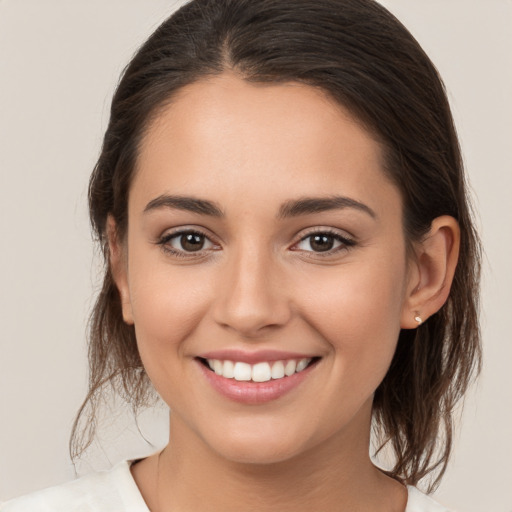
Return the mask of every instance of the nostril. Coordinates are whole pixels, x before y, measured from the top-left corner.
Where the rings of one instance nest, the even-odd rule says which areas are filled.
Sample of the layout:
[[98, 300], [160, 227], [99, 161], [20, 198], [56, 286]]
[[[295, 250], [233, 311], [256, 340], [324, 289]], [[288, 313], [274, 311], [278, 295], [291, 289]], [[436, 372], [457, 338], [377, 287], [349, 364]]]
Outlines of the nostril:
[[226, 279], [219, 288], [213, 308], [213, 317], [217, 324], [225, 329], [233, 330], [242, 337], [247, 338], [260, 337], [262, 333], [281, 327], [287, 323], [291, 317], [291, 313], [288, 301], [284, 294], [283, 288], [278, 286], [278, 280], [272, 278], [270, 268], [249, 268], [238, 261], [238, 268], [235, 263], [236, 279]]

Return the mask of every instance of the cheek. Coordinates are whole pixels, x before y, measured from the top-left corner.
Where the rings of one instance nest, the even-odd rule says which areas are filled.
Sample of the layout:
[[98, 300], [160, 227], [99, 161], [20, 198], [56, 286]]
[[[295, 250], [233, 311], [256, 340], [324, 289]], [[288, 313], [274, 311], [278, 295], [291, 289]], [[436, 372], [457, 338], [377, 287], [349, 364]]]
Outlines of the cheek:
[[208, 271], [198, 270], [191, 276], [191, 272], [181, 271], [179, 267], [167, 264], [160, 254], [138, 254], [134, 249], [130, 262], [129, 283], [131, 304], [137, 340], [144, 363], [161, 359], [165, 353], [182, 349], [180, 343], [192, 333], [207, 310], [209, 302], [208, 285]]
[[357, 379], [368, 379], [370, 375], [379, 375], [382, 379], [393, 357], [400, 329], [400, 322], [405, 280], [405, 261], [394, 261], [393, 257], [376, 258], [375, 264], [370, 265], [360, 262], [348, 263], [331, 272], [317, 272], [313, 279], [302, 283], [304, 291], [297, 294], [304, 297], [301, 308], [309, 322], [323, 337], [337, 356], [335, 360], [341, 371]]
[[358, 323], [358, 330], [366, 325], [377, 324], [398, 323], [405, 289], [405, 263], [399, 262], [393, 263], [390, 256], [387, 261], [383, 259], [371, 265], [360, 262], [348, 263], [335, 269], [322, 269], [306, 277], [302, 284], [304, 290], [300, 293], [306, 300], [313, 317], [323, 317], [324, 323], [336, 325], [343, 319], [349, 325]]

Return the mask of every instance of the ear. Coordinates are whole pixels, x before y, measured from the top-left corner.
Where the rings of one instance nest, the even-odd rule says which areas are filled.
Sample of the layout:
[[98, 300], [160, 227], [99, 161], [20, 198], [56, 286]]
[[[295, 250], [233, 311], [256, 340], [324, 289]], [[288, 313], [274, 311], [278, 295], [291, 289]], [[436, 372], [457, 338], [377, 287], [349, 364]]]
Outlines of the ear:
[[452, 216], [440, 216], [433, 221], [429, 232], [423, 240], [415, 244], [414, 248], [416, 257], [410, 266], [406, 298], [402, 309], [401, 328], [408, 329], [415, 328], [440, 309], [448, 298], [458, 259], [460, 242], [460, 229], [457, 221]]
[[109, 259], [110, 267], [114, 281], [119, 292], [122, 308], [123, 319], [128, 325], [133, 325], [133, 317], [128, 283], [127, 262], [126, 249], [122, 242], [119, 238], [117, 228], [115, 221], [110, 214], [107, 219], [107, 232], [109, 252]]

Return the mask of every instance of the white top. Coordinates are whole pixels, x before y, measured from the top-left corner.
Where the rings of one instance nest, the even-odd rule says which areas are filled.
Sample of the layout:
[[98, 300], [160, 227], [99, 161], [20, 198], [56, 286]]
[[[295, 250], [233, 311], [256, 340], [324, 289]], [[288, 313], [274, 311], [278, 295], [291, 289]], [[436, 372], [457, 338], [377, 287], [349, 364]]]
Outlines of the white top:
[[[60, 485], [42, 490], [10, 501], [0, 505], [0, 512], [150, 512], [132, 476], [130, 469], [131, 461], [123, 461], [110, 470], [92, 473], [76, 480]], [[414, 487], [408, 485], [408, 502], [405, 512], [450, 512], [447, 508], [440, 505]]]

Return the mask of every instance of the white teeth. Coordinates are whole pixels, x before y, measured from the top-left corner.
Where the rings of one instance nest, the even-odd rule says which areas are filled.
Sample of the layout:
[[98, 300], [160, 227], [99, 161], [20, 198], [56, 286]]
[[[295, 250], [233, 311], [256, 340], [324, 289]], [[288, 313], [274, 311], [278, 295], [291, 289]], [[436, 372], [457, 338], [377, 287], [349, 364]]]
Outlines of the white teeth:
[[311, 360], [310, 358], [305, 358], [303, 359], [302, 359], [297, 363], [296, 372], [300, 372], [304, 370], [307, 366]]
[[223, 365], [223, 376], [226, 378], [234, 378], [234, 364], [232, 361], [226, 360]]
[[252, 380], [255, 382], [265, 382], [271, 380], [271, 369], [269, 363], [265, 362], [260, 363], [256, 364], [252, 367]]
[[284, 365], [282, 361], [278, 361], [274, 363], [272, 367], [271, 374], [272, 379], [276, 379], [283, 378], [285, 375]]
[[240, 381], [266, 382], [272, 379], [280, 379], [286, 376], [288, 377], [303, 371], [308, 366], [312, 359], [310, 358], [305, 358], [298, 360], [293, 360], [270, 362], [262, 362], [252, 365], [242, 362], [235, 362], [228, 360], [207, 359], [208, 366], [217, 374], [229, 379], [233, 379]]
[[296, 361], [294, 360], [290, 360], [286, 362], [286, 363], [284, 371], [286, 376], [290, 376], [294, 374], [296, 370]]
[[222, 361], [218, 360], [214, 360], [213, 363], [213, 369], [217, 375], [223, 375], [223, 365]]
[[252, 370], [251, 365], [246, 363], [240, 362], [236, 362], [234, 366], [234, 379], [238, 381], [250, 381], [252, 376]]

